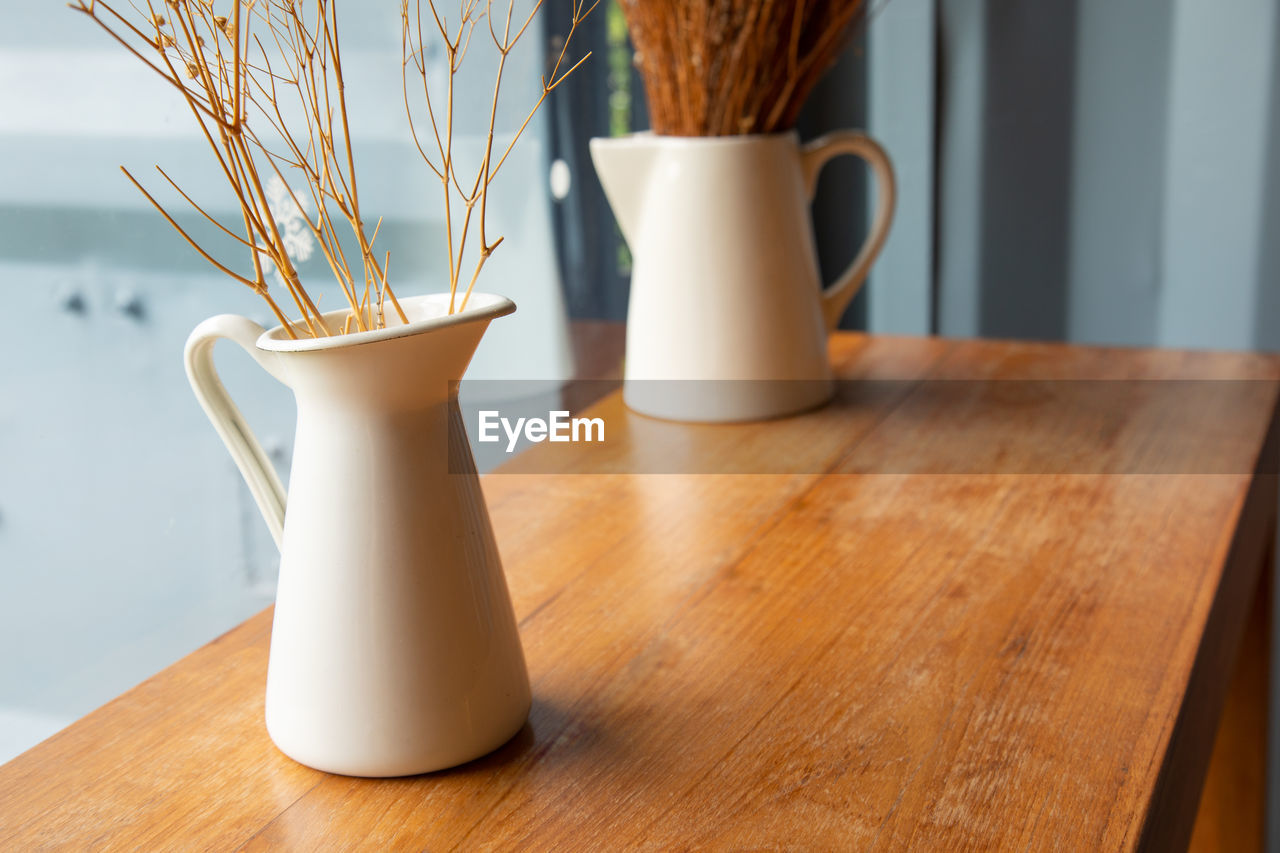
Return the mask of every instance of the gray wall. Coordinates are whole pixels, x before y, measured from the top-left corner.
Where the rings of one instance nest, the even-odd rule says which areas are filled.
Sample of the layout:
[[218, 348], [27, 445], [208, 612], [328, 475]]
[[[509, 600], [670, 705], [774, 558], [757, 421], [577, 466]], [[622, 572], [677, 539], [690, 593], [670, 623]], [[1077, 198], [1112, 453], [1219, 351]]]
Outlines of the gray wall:
[[937, 329], [944, 334], [1057, 339], [1139, 345], [1227, 348], [1280, 348], [1273, 311], [1280, 299], [1280, 271], [1275, 244], [1280, 177], [1280, 72], [1277, 63], [1280, 17], [1269, 0], [1235, 0], [1231, 3], [1081, 0], [1047, 3], [945, 0], [940, 5], [938, 103]]

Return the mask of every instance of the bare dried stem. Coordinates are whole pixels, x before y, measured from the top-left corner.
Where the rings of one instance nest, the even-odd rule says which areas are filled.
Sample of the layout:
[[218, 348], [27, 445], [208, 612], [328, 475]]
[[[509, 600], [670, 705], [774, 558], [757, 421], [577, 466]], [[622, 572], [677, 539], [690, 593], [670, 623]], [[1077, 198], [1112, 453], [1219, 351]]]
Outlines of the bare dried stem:
[[[423, 14], [422, 0], [401, 0], [402, 34], [402, 88], [413, 141], [423, 159], [442, 185], [450, 299], [448, 312], [464, 310], [485, 263], [502, 242], [501, 235], [489, 242], [487, 217], [489, 189], [503, 163], [548, 95], [590, 56], [590, 52], [561, 72], [574, 32], [599, 1], [587, 5], [585, 0], [574, 0], [568, 33], [549, 79], [543, 78], [539, 97], [495, 162], [494, 142], [497, 113], [507, 58], [535, 19], [543, 3], [538, 0], [520, 22], [515, 20], [513, 0], [509, 0], [495, 22], [494, 0], [464, 0], [460, 1], [457, 29], [452, 31], [432, 0], [427, 0], [429, 17]], [[472, 181], [461, 180], [454, 161], [454, 104], [455, 82], [475, 28], [483, 18], [498, 56], [482, 159]], [[427, 78], [427, 41], [424, 37], [424, 20], [434, 24], [447, 61], [446, 99], [443, 131], [436, 115]], [[437, 165], [422, 146], [408, 92], [420, 86], [440, 159]], [[457, 298], [474, 210], [479, 206], [477, 255], [460, 302]], [[455, 200], [463, 207], [461, 222], [455, 222], [452, 208]], [[399, 312], [394, 295], [386, 288], [387, 295]], [[410, 74], [416, 78], [411, 88]]]
[[[249, 252], [254, 277], [242, 275], [197, 242], [126, 169], [123, 173], [194, 250], [217, 269], [258, 292], [291, 337], [299, 332], [269, 293], [266, 272], [273, 268], [300, 314], [307, 333], [317, 337], [333, 333], [301, 281], [291, 252], [304, 236], [318, 245], [350, 308], [349, 322], [360, 329], [381, 325], [382, 312], [372, 313], [372, 292], [376, 286], [380, 306], [385, 293], [404, 321], [405, 317], [385, 277], [390, 258], [378, 259], [365, 232], [358, 193], [340, 49], [336, 0], [230, 0], [229, 14], [214, 14], [214, 0], [143, 0], [128, 17], [103, 0], [73, 0], [69, 7], [87, 16], [183, 96], [239, 208], [243, 237], [190, 197], [168, 173], [156, 166], [164, 180], [198, 214]], [[335, 223], [346, 220], [359, 252], [360, 277], [354, 275]], [[302, 119], [288, 119], [281, 106], [283, 98], [297, 98]], [[286, 173], [303, 177], [308, 190], [300, 197], [286, 179]], [[283, 145], [273, 150], [256, 131], [258, 123]], [[286, 235], [282, 230], [286, 219], [300, 227]], [[313, 23], [304, 18], [304, 7], [316, 10]], [[357, 291], [356, 281], [365, 282], [363, 299]], [[265, 42], [253, 29], [266, 32]]]

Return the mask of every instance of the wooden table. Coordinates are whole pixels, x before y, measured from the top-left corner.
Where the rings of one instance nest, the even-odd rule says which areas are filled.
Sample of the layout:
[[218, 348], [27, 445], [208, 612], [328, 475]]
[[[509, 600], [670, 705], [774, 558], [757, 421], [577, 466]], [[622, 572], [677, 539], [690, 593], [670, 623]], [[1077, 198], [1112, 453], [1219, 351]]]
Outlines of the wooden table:
[[[763, 475], [527, 474], [538, 458], [521, 458], [484, 482], [529, 660], [535, 700], [527, 727], [495, 754], [453, 771], [382, 782], [325, 775], [293, 763], [272, 748], [261, 719], [271, 613], [263, 612], [0, 769], [0, 848], [215, 849], [902, 849], [1174, 849], [1188, 844], [1237, 850], [1259, 843], [1264, 742], [1270, 558], [1276, 511], [1276, 357], [839, 335], [831, 352], [842, 378], [900, 382], [844, 384], [836, 404], [801, 417], [761, 425], [680, 427], [629, 414], [615, 394], [594, 405], [614, 437], [605, 451], [581, 447], [578, 470], [621, 471], [658, 434], [707, 460], [794, 459], [796, 471]], [[940, 380], [1265, 379], [1195, 385], [944, 381]]]

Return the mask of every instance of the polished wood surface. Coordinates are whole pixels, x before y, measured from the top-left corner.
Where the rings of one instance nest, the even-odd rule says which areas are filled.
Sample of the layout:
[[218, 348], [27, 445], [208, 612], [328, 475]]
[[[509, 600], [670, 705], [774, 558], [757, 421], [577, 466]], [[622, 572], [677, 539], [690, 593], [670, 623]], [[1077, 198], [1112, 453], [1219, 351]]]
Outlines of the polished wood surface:
[[[1206, 354], [838, 335], [831, 350], [840, 377], [898, 381], [844, 386], [833, 405], [802, 416], [763, 424], [681, 427], [630, 414], [615, 393], [590, 408], [618, 438], [566, 461], [561, 474], [535, 473], [542, 447], [484, 478], [536, 697], [527, 726], [495, 754], [451, 771], [388, 781], [329, 776], [297, 765], [274, 750], [261, 723], [270, 611], [262, 613], [0, 769], [0, 849], [474, 849], [1174, 849], [1187, 846], [1211, 755], [1225, 763], [1213, 746], [1243, 636], [1274, 529], [1277, 359], [1258, 355]], [[937, 384], [923, 379], [1229, 379], [1261, 379], [1172, 405], [1167, 394], [1134, 392], [1099, 407], [978, 383]], [[674, 434], [691, 460], [718, 455], [726, 470], [765, 470], [784, 458], [786, 473], [629, 475], [651, 440], [671, 454]]]

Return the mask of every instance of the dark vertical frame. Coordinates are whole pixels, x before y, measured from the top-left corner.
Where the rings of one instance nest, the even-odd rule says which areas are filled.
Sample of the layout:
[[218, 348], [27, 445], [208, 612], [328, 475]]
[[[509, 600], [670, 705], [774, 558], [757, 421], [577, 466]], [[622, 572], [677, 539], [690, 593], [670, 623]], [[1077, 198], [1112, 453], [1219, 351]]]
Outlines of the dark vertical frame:
[[[549, 162], [559, 159], [567, 164], [571, 178], [570, 191], [564, 199], [551, 202], [557, 254], [569, 313], [573, 319], [625, 320], [629, 290], [629, 269], [623, 261], [629, 258], [607, 200], [590, 159], [589, 140], [594, 137], [611, 135], [611, 108], [609, 18], [614, 13], [612, 0], [604, 0], [579, 27], [570, 48], [572, 62], [590, 50], [593, 56], [549, 98], [548, 144]], [[573, 0], [546, 0], [542, 19], [548, 56], [558, 56], [572, 14]], [[641, 87], [632, 79], [631, 91], [638, 92]]]

